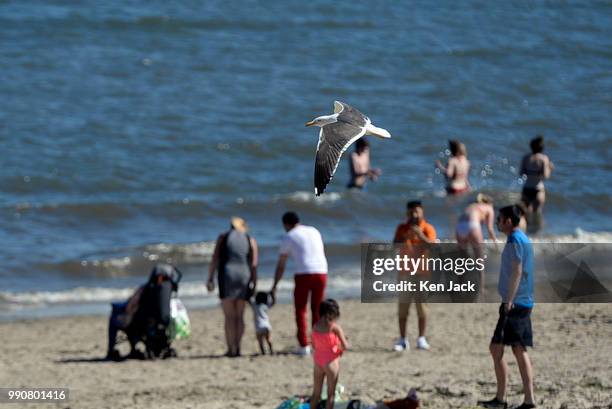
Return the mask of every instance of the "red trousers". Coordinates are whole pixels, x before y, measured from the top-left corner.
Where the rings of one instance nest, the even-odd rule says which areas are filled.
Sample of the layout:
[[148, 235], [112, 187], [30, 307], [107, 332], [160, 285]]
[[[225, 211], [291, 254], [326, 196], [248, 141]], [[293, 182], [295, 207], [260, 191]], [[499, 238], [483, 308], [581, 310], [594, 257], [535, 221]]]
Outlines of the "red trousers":
[[294, 278], [295, 280], [294, 296], [295, 310], [295, 316], [297, 328], [297, 336], [300, 346], [309, 346], [307, 316], [307, 312], [308, 296], [310, 295], [312, 326], [319, 318], [318, 310], [320, 304], [323, 299], [326, 284], [327, 274], [313, 273], [315, 274], [295, 274]]

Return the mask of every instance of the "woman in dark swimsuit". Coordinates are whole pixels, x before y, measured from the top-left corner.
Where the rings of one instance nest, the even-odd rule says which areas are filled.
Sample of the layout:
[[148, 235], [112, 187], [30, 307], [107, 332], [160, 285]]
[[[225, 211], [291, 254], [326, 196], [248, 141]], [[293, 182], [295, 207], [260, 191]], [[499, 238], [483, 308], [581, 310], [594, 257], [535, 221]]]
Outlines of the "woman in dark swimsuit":
[[520, 172], [525, 182], [522, 193], [522, 200], [527, 211], [527, 217], [528, 225], [536, 230], [541, 227], [542, 221], [542, 210], [545, 200], [545, 193], [544, 180], [550, 178], [553, 169], [553, 165], [547, 155], [543, 154], [544, 146], [544, 140], [543, 136], [538, 136], [530, 141], [530, 145], [532, 153], [524, 156], [521, 163]]

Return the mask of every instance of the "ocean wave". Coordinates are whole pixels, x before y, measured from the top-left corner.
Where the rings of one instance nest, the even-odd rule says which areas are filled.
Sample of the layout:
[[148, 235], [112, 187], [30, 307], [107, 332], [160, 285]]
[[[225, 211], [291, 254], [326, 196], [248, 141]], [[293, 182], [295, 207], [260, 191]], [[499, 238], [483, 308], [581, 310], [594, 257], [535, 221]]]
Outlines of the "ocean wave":
[[110, 253], [117, 255], [103, 256], [86, 256], [78, 259], [66, 260], [56, 263], [38, 263], [37, 267], [45, 271], [54, 271], [64, 274], [75, 276], [119, 277], [126, 276], [140, 276], [145, 272], [149, 271], [152, 265], [157, 262], [162, 262], [176, 264], [198, 264], [210, 262], [214, 251], [215, 241], [203, 241], [192, 243], [157, 243], [134, 248], [114, 250]]
[[343, 198], [343, 194], [335, 192], [331, 192], [320, 196], [316, 196], [311, 192], [301, 191], [297, 191], [288, 194], [282, 195], [275, 195], [272, 201], [284, 201], [290, 203], [292, 202], [297, 203], [305, 203], [324, 204], [337, 202]]
[[143, 254], [148, 260], [153, 261], [157, 260], [161, 257], [179, 258], [186, 262], [209, 262], [211, 259], [214, 251], [215, 241], [203, 241], [203, 242], [180, 244], [172, 244], [160, 243], [146, 246]]
[[[188, 264], [187, 260], [194, 262], [210, 261], [214, 247], [214, 241], [182, 244], [169, 244], [161, 243], [149, 245], [143, 248], [140, 266], [134, 266], [139, 263], [132, 257], [117, 257], [106, 259], [87, 260], [78, 264], [80, 273], [89, 269], [107, 270], [105, 275], [128, 275], [127, 271], [133, 271], [135, 275], [140, 275], [156, 261], [177, 260], [180, 254], [182, 264]], [[78, 287], [73, 289], [62, 291], [0, 292], [0, 304], [36, 305], [40, 304], [94, 302], [106, 302], [127, 298], [133, 289], [128, 288]], [[359, 244], [327, 243], [326, 248], [327, 258], [333, 261], [328, 283], [330, 289], [358, 294], [360, 283]], [[612, 244], [612, 232], [590, 232], [578, 228], [573, 234], [547, 235], [532, 237], [536, 252], [544, 254], [550, 249], [555, 250], [544, 244], [588, 244]], [[207, 297], [203, 282], [189, 281], [180, 285], [179, 296], [188, 298], [199, 297]], [[269, 288], [272, 283], [272, 277], [261, 277], [258, 284], [263, 288]], [[282, 280], [279, 288], [283, 291], [291, 291], [293, 287], [291, 280]], [[455, 239], [442, 239], [439, 243], [456, 243]], [[487, 244], [492, 244], [492, 240], [486, 240]], [[500, 239], [499, 244], [504, 244]]]
[[[113, 252], [116, 256], [98, 256], [64, 261], [57, 263], [40, 263], [36, 266], [45, 271], [54, 271], [71, 276], [80, 277], [117, 277], [142, 276], [144, 272], [148, 272], [153, 264], [159, 262], [170, 263], [181, 266], [201, 268], [200, 266], [210, 263], [214, 251], [215, 241], [203, 241], [191, 243], [156, 243], [130, 249], [120, 249]], [[577, 228], [572, 234], [552, 234], [538, 235], [531, 237], [534, 243], [552, 244], [569, 243], [588, 243], [601, 244], [612, 243], [612, 231], [593, 232]], [[371, 238], [364, 236], [351, 243], [336, 242], [328, 240], [325, 245], [327, 257], [339, 264], [351, 263], [359, 258], [360, 244], [370, 242]], [[260, 244], [260, 253], [262, 257], [267, 255], [276, 254], [277, 244]], [[457, 243], [454, 239], [446, 237], [440, 237], [439, 243]], [[262, 258], [262, 263], [273, 263], [273, 258]], [[498, 243], [503, 244], [501, 236]], [[484, 240], [490, 244], [492, 240]]]
[[[552, 234], [546, 235], [538, 235], [530, 237], [533, 243], [550, 244], [612, 244], [612, 232], [603, 231], [601, 232], [592, 232], [586, 231], [580, 228], [576, 228], [574, 234], [560, 234], [556, 235]], [[439, 243], [456, 243], [456, 240], [452, 239], [440, 239]], [[488, 238], [483, 241], [488, 244], [492, 244], [494, 242]], [[498, 243], [504, 243], [500, 237]]]
[[[273, 31], [280, 30], [286, 27], [286, 23], [273, 18], [255, 18], [244, 16], [232, 19], [222, 16], [213, 16], [209, 18], [190, 18], [182, 16], [158, 15], [129, 15], [125, 16], [103, 15], [92, 15], [71, 11], [64, 13], [59, 13], [55, 15], [24, 16], [15, 14], [11, 15], [7, 14], [0, 20], [7, 24], [13, 23], [30, 24], [43, 20], [50, 26], [56, 25], [61, 26], [62, 30], [86, 27], [90, 29], [94, 27], [106, 30], [138, 29], [158, 32], [162, 31], [169, 32], [180, 32], [184, 30], [207, 30], [214, 31], [229, 30], [252, 31]], [[319, 29], [341, 30], [358, 28], [364, 30], [372, 29], [376, 26], [368, 19], [350, 19], [352, 20], [328, 18], [323, 15], [312, 19], [296, 18], [290, 19], [291, 25], [298, 27], [310, 27], [315, 24]]]
[[612, 232], [591, 232], [583, 230], [581, 228], [577, 228], [573, 234], [550, 235], [538, 236], [531, 239], [535, 242], [540, 243], [589, 243], [612, 244]]
[[208, 201], [178, 198], [171, 200], [157, 201], [153, 199], [149, 201], [124, 199], [115, 201], [105, 200], [86, 202], [40, 203], [34, 203], [25, 201], [0, 207], [3, 211], [24, 214], [37, 214], [77, 219], [81, 218], [90, 221], [100, 219], [106, 221], [119, 220], [130, 218], [136, 214], [149, 212], [154, 214], [166, 212], [170, 215], [178, 213], [187, 216], [194, 216], [210, 210]]
[[[337, 220], [351, 221], [357, 215], [376, 214], [381, 223], [390, 223], [389, 216], [395, 219], [397, 213], [388, 209], [400, 209], [407, 198], [418, 198], [427, 201], [427, 215], [434, 218], [449, 212], [445, 192], [441, 189], [426, 190], [407, 187], [391, 180], [387, 185], [372, 186], [372, 192], [333, 191], [317, 197], [311, 191], [297, 190], [285, 194], [250, 192], [241, 195], [225, 194], [218, 198], [219, 186], [211, 186], [216, 195], [202, 194], [189, 196], [176, 194], [173, 198], [165, 197], [160, 201], [155, 192], [133, 192], [131, 196], [108, 197], [82, 202], [39, 203], [22, 200], [0, 206], [0, 213], [8, 217], [43, 217], [55, 223], [76, 224], [93, 227], [97, 224], [108, 226], [129, 220], [135, 217], [176, 224], [209, 217], [225, 219], [238, 214], [249, 219], [267, 220], [268, 216], [278, 218], [285, 211], [292, 208], [304, 215], [304, 221], [313, 216], [332, 216]], [[494, 158], [473, 171], [479, 174], [473, 180], [473, 187], [487, 191], [498, 204], [518, 201], [520, 197], [521, 180], [515, 175], [516, 169], [509, 165], [506, 158]], [[590, 213], [605, 215], [612, 200], [609, 195], [599, 192], [582, 192], [574, 194], [568, 191], [562, 193], [554, 190], [547, 192], [547, 202], [550, 209], [545, 214], [556, 218], [559, 213], [556, 209], [562, 210], [578, 204], [589, 209]], [[497, 188], [492, 185], [492, 179], [501, 172], [509, 173], [509, 180], [513, 180], [510, 190]], [[461, 203], [475, 196], [468, 194]]]
[[[135, 289], [131, 288], [85, 287], [79, 287], [67, 290], [55, 291], [10, 292], [6, 291], [0, 292], [0, 309], [11, 309], [27, 307], [40, 307], [57, 304], [107, 303], [125, 300], [131, 296]], [[179, 284], [178, 296], [183, 299], [204, 298], [217, 298], [217, 293], [208, 293], [203, 281], [192, 281]], [[360, 277], [357, 273], [351, 277], [347, 276], [330, 277], [327, 284], [329, 289], [335, 291], [349, 292], [357, 295], [361, 286]], [[292, 280], [284, 280], [279, 283], [278, 288], [279, 293], [286, 295], [292, 293], [293, 287]], [[263, 289], [269, 289], [273, 282], [272, 278], [259, 279], [258, 286]]]

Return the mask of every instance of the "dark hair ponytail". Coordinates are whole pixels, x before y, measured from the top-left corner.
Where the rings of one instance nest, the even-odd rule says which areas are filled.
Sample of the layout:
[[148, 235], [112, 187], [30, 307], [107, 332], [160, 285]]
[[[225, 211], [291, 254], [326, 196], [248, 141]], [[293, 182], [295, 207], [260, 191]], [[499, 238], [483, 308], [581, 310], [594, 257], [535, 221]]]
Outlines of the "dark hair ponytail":
[[319, 306], [319, 314], [320, 318], [326, 318], [329, 320], [336, 320], [340, 315], [339, 305], [336, 300], [332, 299], [326, 299], [321, 302]]

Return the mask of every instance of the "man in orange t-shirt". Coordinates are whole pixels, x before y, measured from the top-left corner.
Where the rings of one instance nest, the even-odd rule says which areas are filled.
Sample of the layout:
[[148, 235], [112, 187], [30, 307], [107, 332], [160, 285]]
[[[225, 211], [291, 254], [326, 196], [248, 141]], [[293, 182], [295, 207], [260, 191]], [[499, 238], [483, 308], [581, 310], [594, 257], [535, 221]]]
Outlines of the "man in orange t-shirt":
[[[405, 245], [409, 256], [414, 258], [426, 254], [426, 249], [428, 245], [436, 241], [436, 232], [433, 226], [425, 221], [424, 216], [424, 210], [421, 201], [411, 201], [407, 203], [407, 218], [406, 222], [399, 225], [396, 230], [394, 238], [394, 243]], [[406, 327], [410, 304], [414, 302], [417, 310], [418, 320], [419, 336], [417, 340], [417, 348], [426, 350], [430, 348], [425, 336], [427, 318], [426, 303], [420, 301], [412, 295], [400, 297], [398, 305], [398, 318], [400, 337], [394, 346], [394, 351], [403, 351], [409, 348], [409, 344], [406, 340]], [[400, 272], [398, 279], [402, 279], [402, 272]]]

